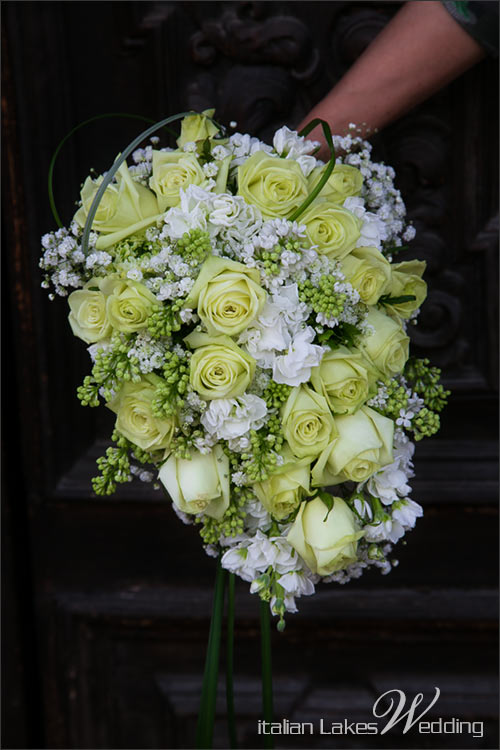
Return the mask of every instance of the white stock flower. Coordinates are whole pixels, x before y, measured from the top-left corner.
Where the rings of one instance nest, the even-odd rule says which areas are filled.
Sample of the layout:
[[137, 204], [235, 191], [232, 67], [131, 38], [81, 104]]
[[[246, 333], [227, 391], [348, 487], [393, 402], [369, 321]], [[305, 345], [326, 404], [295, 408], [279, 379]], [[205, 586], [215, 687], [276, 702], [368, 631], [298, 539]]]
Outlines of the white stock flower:
[[280, 537], [272, 537], [271, 540], [275, 548], [275, 553], [274, 568], [278, 573], [285, 574], [298, 569], [302, 569], [302, 563], [292, 546], [284, 536]]
[[272, 368], [274, 381], [294, 386], [306, 382], [311, 374], [311, 369], [319, 364], [324, 352], [323, 347], [313, 344], [315, 333], [313, 328], [303, 326], [308, 314], [307, 305], [300, 302], [296, 283], [282, 287], [272, 295], [271, 300], [267, 300], [261, 313], [239, 338], [239, 342], [244, 344], [249, 354], [264, 368]]
[[251, 566], [248, 561], [248, 547], [241, 544], [228, 549], [223, 555], [221, 561], [222, 567], [238, 575], [245, 581], [250, 582], [256, 577], [256, 572]]
[[[295, 603], [294, 597], [288, 594], [283, 598], [284, 606], [286, 611], [292, 613], [296, 613], [298, 610]], [[276, 608], [277, 596], [272, 596], [270, 603], [271, 612], [274, 614], [281, 614]]]
[[373, 512], [370, 504], [367, 500], [357, 497], [354, 501], [354, 506], [356, 511], [361, 518], [369, 520], [372, 520], [373, 516]]
[[267, 407], [265, 401], [256, 395], [245, 394], [237, 398], [229, 399], [216, 399], [212, 400], [200, 420], [202, 424], [210, 435], [214, 435], [219, 439], [230, 440], [244, 435], [251, 429], [259, 429], [262, 425], [267, 414]]
[[403, 526], [404, 529], [410, 529], [414, 527], [417, 518], [423, 516], [423, 509], [420, 505], [409, 498], [397, 501], [392, 508], [392, 518]]
[[[379, 498], [385, 505], [389, 505], [399, 499], [399, 497], [405, 496], [412, 490], [407, 483], [407, 477], [403, 470], [398, 468], [398, 462], [395, 462], [383, 468], [369, 479], [367, 483], [367, 489], [373, 495]], [[358, 485], [359, 490], [362, 485]]]
[[402, 525], [397, 520], [387, 517], [386, 519], [382, 520], [375, 524], [368, 524], [364, 526], [365, 535], [365, 539], [370, 542], [391, 541], [389, 542], [395, 543], [404, 535], [405, 531]]
[[354, 197], [350, 196], [344, 201], [343, 206], [357, 216], [362, 222], [360, 230], [360, 236], [356, 244], [357, 247], [373, 247], [380, 249], [382, 240], [387, 239], [387, 232], [384, 221], [377, 215], [366, 210], [364, 200], [359, 197]]
[[308, 326], [294, 336], [289, 346], [287, 353], [283, 355], [275, 357], [273, 363], [273, 378], [276, 383], [283, 383], [292, 386], [297, 386], [308, 381], [311, 375], [312, 368], [319, 365], [325, 350], [321, 347], [312, 343], [316, 335], [314, 329]]
[[193, 229], [207, 230], [207, 218], [210, 211], [214, 194], [207, 191], [196, 185], [191, 184], [184, 190], [180, 189], [180, 205], [169, 209], [164, 216], [164, 222], [165, 226], [162, 235], [167, 231], [168, 235], [171, 239], [179, 239], [187, 232]]
[[313, 581], [302, 571], [289, 571], [280, 577], [277, 582], [282, 586], [287, 593], [294, 596], [311, 595], [315, 593], [315, 587]]
[[244, 508], [246, 515], [244, 520], [245, 528], [249, 532], [253, 533], [260, 529], [265, 532], [271, 526], [272, 522], [271, 516], [261, 502], [256, 498], [246, 501]]
[[299, 165], [305, 177], [309, 176], [309, 175], [314, 169], [317, 165], [317, 162], [314, 156], [302, 155], [295, 159]]
[[[250, 439], [247, 435], [243, 435], [236, 438], [232, 438], [228, 440], [228, 446], [231, 451], [238, 453], [244, 453], [248, 452], [251, 448], [251, 443]], [[241, 483], [244, 484], [244, 482]]]
[[212, 203], [213, 207], [209, 216], [210, 222], [215, 225], [219, 225], [226, 228], [235, 226], [247, 226], [252, 220], [255, 221], [257, 215], [241, 196], [235, 196], [224, 193], [214, 197]]
[[358, 485], [358, 490], [365, 486], [371, 494], [379, 498], [384, 505], [389, 505], [402, 497], [406, 497], [412, 490], [407, 480], [414, 476], [412, 458], [414, 451], [414, 445], [401, 430], [396, 430], [394, 436], [394, 450], [393, 455], [394, 461], [372, 476], [367, 482], [363, 482]]
[[248, 555], [247, 559], [250, 566], [257, 571], [261, 572], [265, 572], [270, 565], [273, 566], [276, 560], [278, 551], [271, 541], [261, 530], [258, 530], [248, 546]]
[[402, 430], [395, 430], [394, 439], [394, 456], [395, 462], [402, 471], [404, 471], [408, 478], [414, 476], [412, 459], [415, 449], [414, 445]]
[[284, 126], [276, 131], [273, 140], [273, 145], [276, 153], [298, 160], [297, 157], [308, 154], [321, 144], [317, 141], [312, 141], [308, 140], [303, 136], [299, 136], [297, 132], [290, 129], [286, 126]]

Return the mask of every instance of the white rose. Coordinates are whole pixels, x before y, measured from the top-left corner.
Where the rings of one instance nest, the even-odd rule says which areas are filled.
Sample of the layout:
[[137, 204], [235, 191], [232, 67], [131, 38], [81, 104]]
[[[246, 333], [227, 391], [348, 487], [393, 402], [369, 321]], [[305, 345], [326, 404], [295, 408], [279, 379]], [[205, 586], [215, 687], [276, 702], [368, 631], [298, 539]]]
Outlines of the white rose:
[[220, 520], [229, 506], [229, 460], [220, 445], [216, 445], [212, 451], [206, 454], [195, 453], [190, 460], [177, 458], [172, 454], [169, 458], [161, 467], [159, 473], [159, 478], [171, 497], [174, 504], [183, 512], [190, 514], [203, 513], [210, 517]]
[[340, 497], [333, 497], [333, 506], [329, 512], [320, 498], [302, 502], [299, 512], [293, 525], [287, 536], [289, 543], [294, 547], [313, 573], [324, 576], [346, 567], [357, 560], [357, 542], [365, 533], [358, 528], [355, 516], [345, 502]]
[[312, 486], [325, 486], [339, 484], [346, 481], [354, 481], [358, 483], [368, 479], [383, 466], [393, 462], [392, 450], [394, 426], [394, 422], [368, 407], [364, 406], [353, 414], [336, 416], [335, 422], [338, 433], [322, 452], [312, 471]]

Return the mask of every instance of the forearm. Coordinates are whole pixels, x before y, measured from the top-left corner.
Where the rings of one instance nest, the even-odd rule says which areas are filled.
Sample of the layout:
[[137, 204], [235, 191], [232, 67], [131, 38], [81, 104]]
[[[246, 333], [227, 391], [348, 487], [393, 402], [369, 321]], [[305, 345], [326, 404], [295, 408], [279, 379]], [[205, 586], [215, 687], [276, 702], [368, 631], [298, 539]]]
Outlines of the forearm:
[[[319, 117], [328, 121], [334, 133], [345, 134], [351, 121], [362, 127], [364, 133], [382, 128], [431, 95], [480, 60], [484, 55], [482, 48], [448, 13], [438, 0], [413, 0], [405, 5], [370, 45], [335, 87], [311, 112], [307, 118]], [[315, 129], [309, 137], [324, 141], [320, 129]], [[298, 128], [306, 125], [306, 120]]]

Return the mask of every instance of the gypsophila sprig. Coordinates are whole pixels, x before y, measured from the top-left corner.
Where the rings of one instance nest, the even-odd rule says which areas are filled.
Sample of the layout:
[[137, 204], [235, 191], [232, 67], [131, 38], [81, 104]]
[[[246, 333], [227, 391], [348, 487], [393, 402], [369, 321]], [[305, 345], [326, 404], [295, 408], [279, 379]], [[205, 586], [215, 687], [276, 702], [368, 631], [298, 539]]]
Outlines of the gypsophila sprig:
[[[295, 612], [298, 597], [313, 594], [318, 582], [345, 584], [372, 567], [387, 575], [395, 564], [391, 550], [423, 513], [421, 506], [410, 498], [414, 442], [438, 432], [439, 416], [449, 394], [440, 383], [440, 371], [424, 359], [409, 358], [408, 320], [414, 324], [426, 295], [425, 264], [415, 260], [395, 264], [393, 257], [415, 236], [391, 167], [372, 160], [372, 147], [353, 126], [346, 136], [333, 136], [333, 145], [343, 153], [328, 168], [314, 156], [318, 145], [284, 126], [275, 133], [271, 145], [242, 132], [218, 139], [218, 128], [203, 114], [184, 118], [177, 148], [160, 148], [156, 138], [133, 152], [129, 165], [121, 162], [105, 191], [88, 232], [88, 211], [105, 176], [91, 172], [83, 184], [78, 208], [69, 226], [42, 236], [42, 285], [53, 296], [67, 297], [72, 332], [85, 343], [93, 364], [77, 393], [82, 405], [97, 407], [102, 401], [116, 416], [113, 444], [98, 461], [99, 474], [91, 483], [97, 495], [113, 494], [118, 484], [136, 479], [164, 487], [180, 520], [196, 525], [207, 554], [222, 555], [222, 566], [240, 576], [269, 607], [282, 631], [286, 612]], [[308, 200], [322, 180], [321, 192]]]

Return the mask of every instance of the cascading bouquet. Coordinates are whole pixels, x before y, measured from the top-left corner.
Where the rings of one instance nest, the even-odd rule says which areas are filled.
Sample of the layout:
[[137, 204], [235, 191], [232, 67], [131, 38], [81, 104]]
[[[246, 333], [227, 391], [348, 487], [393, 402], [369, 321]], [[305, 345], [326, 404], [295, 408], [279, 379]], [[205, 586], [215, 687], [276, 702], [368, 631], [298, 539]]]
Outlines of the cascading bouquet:
[[[296, 612], [296, 597], [313, 594], [318, 581], [346, 583], [372, 565], [389, 573], [392, 547], [422, 514], [422, 507], [409, 498], [414, 441], [436, 432], [447, 394], [439, 383], [439, 371], [425, 360], [409, 358], [408, 324], [414, 324], [426, 293], [423, 261], [392, 262], [395, 255], [416, 233], [405, 221], [405, 208], [391, 167], [371, 160], [371, 145], [355, 134], [333, 138], [324, 127], [333, 155], [326, 165], [313, 156], [319, 144], [304, 138], [317, 120], [301, 135], [284, 127], [276, 132], [272, 146], [240, 132], [226, 137], [209, 112], [184, 116], [176, 149], [159, 147], [155, 136], [145, 148], [135, 148], [153, 127], [128, 147], [107, 174], [85, 179], [80, 205], [69, 227], [43, 236], [43, 286], [68, 297], [71, 331], [86, 343], [94, 366], [77, 393], [83, 405], [98, 406], [101, 398], [116, 417], [112, 446], [98, 462], [100, 475], [92, 481], [96, 494], [109, 494], [134, 476], [163, 485], [172, 501], [172, 507], [183, 522], [197, 525], [207, 553], [220, 558], [221, 566], [246, 580], [284, 627], [284, 612]], [[345, 155], [335, 161], [334, 147]]]

